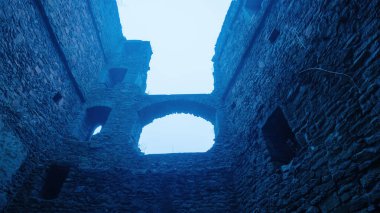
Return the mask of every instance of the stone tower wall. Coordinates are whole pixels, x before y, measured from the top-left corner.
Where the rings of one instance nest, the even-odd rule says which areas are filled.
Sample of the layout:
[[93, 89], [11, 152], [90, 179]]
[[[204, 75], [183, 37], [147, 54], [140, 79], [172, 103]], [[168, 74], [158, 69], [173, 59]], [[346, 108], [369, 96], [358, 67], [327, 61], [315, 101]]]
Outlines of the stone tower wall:
[[[5, 0], [0, 2], [0, 53], [1, 57], [0, 88], [0, 207], [6, 212], [268, 212], [331, 212], [375, 211], [379, 209], [379, 148], [379, 115], [380, 111], [379, 92], [379, 1], [238, 0], [232, 2], [215, 49], [214, 63], [215, 91], [207, 95], [152, 96], [145, 94], [147, 72], [152, 51], [149, 42], [128, 40], [123, 37], [115, 1], [103, 0], [37, 0], [11, 1]], [[213, 123], [216, 135], [214, 148], [205, 153], [154, 155], [143, 155], [138, 148], [138, 140], [143, 127], [154, 119], [177, 112], [195, 114]], [[50, 197], [44, 191], [54, 173], [53, 169], [63, 181], [56, 196]], [[101, 134], [90, 136], [96, 125], [103, 125]], [[124, 77], [115, 80], [114, 73]]]
[[[380, 159], [379, 128], [380, 98], [379, 67], [379, 1], [319, 1], [265, 0], [252, 11], [243, 1], [234, 2], [227, 17], [216, 48], [217, 52], [214, 58], [216, 87], [224, 105], [224, 118], [221, 131], [229, 139], [221, 142], [232, 148], [225, 152], [232, 152], [234, 161], [233, 169], [236, 193], [240, 206], [239, 213], [249, 209], [259, 212], [321, 211], [325, 212], [334, 211], [348, 212], [373, 210], [378, 209], [380, 187], [379, 183]], [[281, 110], [295, 138], [293, 143], [298, 146], [290, 161], [279, 163], [277, 157], [286, 152], [279, 144], [270, 144], [285, 128], [280, 125], [279, 110]]]

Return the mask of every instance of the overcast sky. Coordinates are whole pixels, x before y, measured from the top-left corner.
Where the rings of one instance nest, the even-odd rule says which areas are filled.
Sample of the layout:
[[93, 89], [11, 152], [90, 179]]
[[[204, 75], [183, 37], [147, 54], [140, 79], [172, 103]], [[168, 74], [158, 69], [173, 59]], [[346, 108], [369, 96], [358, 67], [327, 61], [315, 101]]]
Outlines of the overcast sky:
[[213, 89], [213, 68], [211, 60], [214, 53], [214, 47], [231, 0], [118, 0], [119, 10], [124, 35], [128, 39], [133, 39], [150, 41], [153, 49], [153, 53], [150, 65], [151, 69], [148, 73], [147, 90], [150, 94], [179, 94], [202, 93], [211, 93]]
[[139, 146], [142, 152], [146, 154], [168, 153], [189, 152], [205, 152], [211, 148], [214, 143], [214, 128], [212, 124], [204, 119], [187, 114], [172, 114], [160, 119], [155, 119], [152, 124], [145, 126], [140, 137]]
[[[199, 94], [211, 93], [213, 90], [213, 65], [211, 61], [214, 54], [214, 47], [231, 0], [117, 0], [122, 27], [124, 36], [129, 40], [141, 40], [150, 41], [153, 51], [152, 58], [150, 64], [151, 69], [148, 73], [147, 88], [146, 92], [149, 94]], [[156, 130], [149, 130], [148, 126], [144, 129], [140, 142], [143, 143], [143, 139], [146, 138], [145, 134], [152, 136], [149, 140], [154, 140], [155, 137], [162, 136], [165, 129], [172, 128], [177, 128], [177, 132], [184, 132], [184, 129], [178, 129], [181, 124], [185, 125], [193, 122], [191, 126], [185, 127], [191, 129], [198, 137], [195, 142], [191, 137], [184, 138], [179, 134], [171, 135], [171, 138], [163, 139], [159, 143], [169, 143], [166, 148], [179, 143], [175, 141], [181, 140], [185, 144], [193, 144], [194, 147], [203, 147], [203, 144], [208, 144], [203, 140], [209, 140], [209, 135], [214, 133], [203, 126], [199, 122], [205, 121], [198, 118], [181, 115], [172, 115], [168, 121], [164, 121], [160, 125], [162, 119], [157, 119], [152, 125], [157, 125]], [[144, 145], [148, 151], [149, 145]], [[177, 148], [169, 148], [172, 150], [177, 150]], [[172, 119], [176, 117], [182, 119]]]

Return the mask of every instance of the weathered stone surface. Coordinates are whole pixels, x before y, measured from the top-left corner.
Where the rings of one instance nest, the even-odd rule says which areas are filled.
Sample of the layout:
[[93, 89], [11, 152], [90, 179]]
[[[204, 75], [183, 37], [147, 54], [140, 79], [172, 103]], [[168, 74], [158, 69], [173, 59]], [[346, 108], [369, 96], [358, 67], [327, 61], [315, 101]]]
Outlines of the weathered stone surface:
[[[233, 2], [219, 38], [214, 59], [215, 92], [222, 100], [225, 123], [219, 131], [228, 136], [221, 142], [232, 151], [233, 167], [235, 186], [240, 212], [251, 210], [276, 212], [282, 209], [289, 211], [301, 211], [308, 210], [304, 206], [315, 206], [322, 211], [334, 211], [344, 207], [348, 211], [360, 211], [370, 206], [377, 206], [376, 202], [368, 200], [368, 194], [374, 195], [373, 189], [378, 182], [378, 151], [379, 114], [374, 112], [380, 99], [375, 95], [378, 91], [379, 50], [378, 31], [380, 24], [378, 20], [379, 13], [373, 9], [379, 5], [379, 1], [364, 2], [360, 1], [341, 2], [337, 1], [277, 1], [263, 0], [259, 11], [252, 13], [245, 8], [244, 1]], [[266, 142], [262, 135], [262, 129], [267, 119], [278, 106], [281, 107], [298, 142], [302, 147], [297, 153], [292, 162], [279, 170], [272, 170], [271, 156], [267, 151]], [[271, 175], [278, 173], [283, 177], [279, 180], [272, 180]], [[271, 35], [275, 31], [280, 33], [274, 41]], [[313, 184], [307, 176], [317, 180]], [[356, 204], [361, 207], [352, 209]], [[360, 17], [356, 20], [354, 13]]]
[[[232, 2], [215, 49], [214, 63], [215, 91], [208, 95], [196, 95], [152, 96], [145, 94], [146, 77], [152, 52], [149, 42], [126, 40], [122, 34], [115, 1], [101, 0], [75, 1], [36, 0], [14, 1], [0, 1], [0, 191], [0, 207], [6, 212], [376, 212], [380, 209], [379, 100], [380, 95], [379, 62], [379, 1], [335, 1], [257, 0], [254, 5], [242, 0]], [[176, 112], [192, 113], [214, 123], [216, 137], [214, 147], [206, 153], [155, 155], [143, 155], [137, 146], [142, 128], [154, 119]], [[67, 175], [54, 199], [45, 199], [42, 192], [49, 181], [49, 168], [53, 165], [67, 169]], [[90, 137], [96, 125], [103, 125], [102, 133]], [[115, 70], [123, 72], [113, 77]]]
[[26, 151], [19, 139], [11, 132], [7, 132], [2, 128], [0, 126], [0, 178], [1, 176], [0, 183], [0, 208], [4, 207], [7, 201], [7, 195], [5, 192], [13, 176], [18, 170], [25, 159], [26, 155]]

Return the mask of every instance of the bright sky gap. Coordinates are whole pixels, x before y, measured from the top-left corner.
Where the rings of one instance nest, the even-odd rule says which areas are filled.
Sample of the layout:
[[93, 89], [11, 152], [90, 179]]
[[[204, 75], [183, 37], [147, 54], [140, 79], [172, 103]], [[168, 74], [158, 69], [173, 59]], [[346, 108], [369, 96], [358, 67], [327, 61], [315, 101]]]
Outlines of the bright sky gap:
[[[231, 0], [117, 0], [121, 23], [124, 36], [129, 40], [143, 40], [151, 42], [153, 53], [148, 74], [146, 94], [210, 94], [214, 88], [212, 56], [214, 55], [214, 48]], [[152, 153], [193, 152], [205, 152], [211, 147], [205, 148], [214, 139], [214, 128], [205, 128], [202, 123], [208, 121], [189, 115], [182, 115], [174, 114], [157, 120], [145, 127], [140, 137], [140, 149], [147, 154]], [[192, 131], [196, 137], [184, 136], [186, 131]], [[165, 134], [166, 129], [178, 128], [171, 134]], [[150, 130], [153, 126], [158, 130]], [[187, 129], [178, 129], [180, 126]], [[182, 136], [176, 134], [183, 132]], [[162, 143], [172, 144], [170, 146]], [[155, 150], [150, 149], [155, 146]]]

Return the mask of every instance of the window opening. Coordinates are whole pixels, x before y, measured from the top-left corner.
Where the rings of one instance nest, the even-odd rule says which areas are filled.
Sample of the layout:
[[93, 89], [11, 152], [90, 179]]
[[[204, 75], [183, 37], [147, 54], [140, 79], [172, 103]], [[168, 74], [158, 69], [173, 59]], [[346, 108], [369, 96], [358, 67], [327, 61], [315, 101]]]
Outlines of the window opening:
[[269, 41], [273, 44], [277, 39], [280, 34], [280, 31], [276, 29], [274, 29], [271, 34], [269, 38]]
[[108, 84], [111, 88], [112, 87], [122, 82], [123, 81], [127, 71], [127, 69], [121, 68], [113, 68], [109, 70], [108, 71]]
[[46, 172], [46, 177], [41, 193], [41, 197], [44, 199], [48, 199], [48, 200], [57, 198], [66, 179], [68, 175], [70, 169], [68, 166], [56, 165], [50, 165]]
[[104, 126], [109, 116], [111, 109], [111, 108], [103, 106], [96, 106], [87, 109], [83, 127], [83, 129], [85, 133], [85, 138], [83, 138], [87, 141], [94, 135], [95, 131], [101, 130]]
[[290, 127], [287, 120], [284, 115], [280, 107], [278, 107], [269, 117], [266, 122], [262, 129], [264, 139], [266, 143], [271, 159], [275, 166], [280, 166], [288, 164], [294, 157], [296, 153], [300, 148]]
[[63, 97], [60, 92], [58, 92], [53, 96], [53, 100], [56, 104], [60, 104], [63, 98]]

